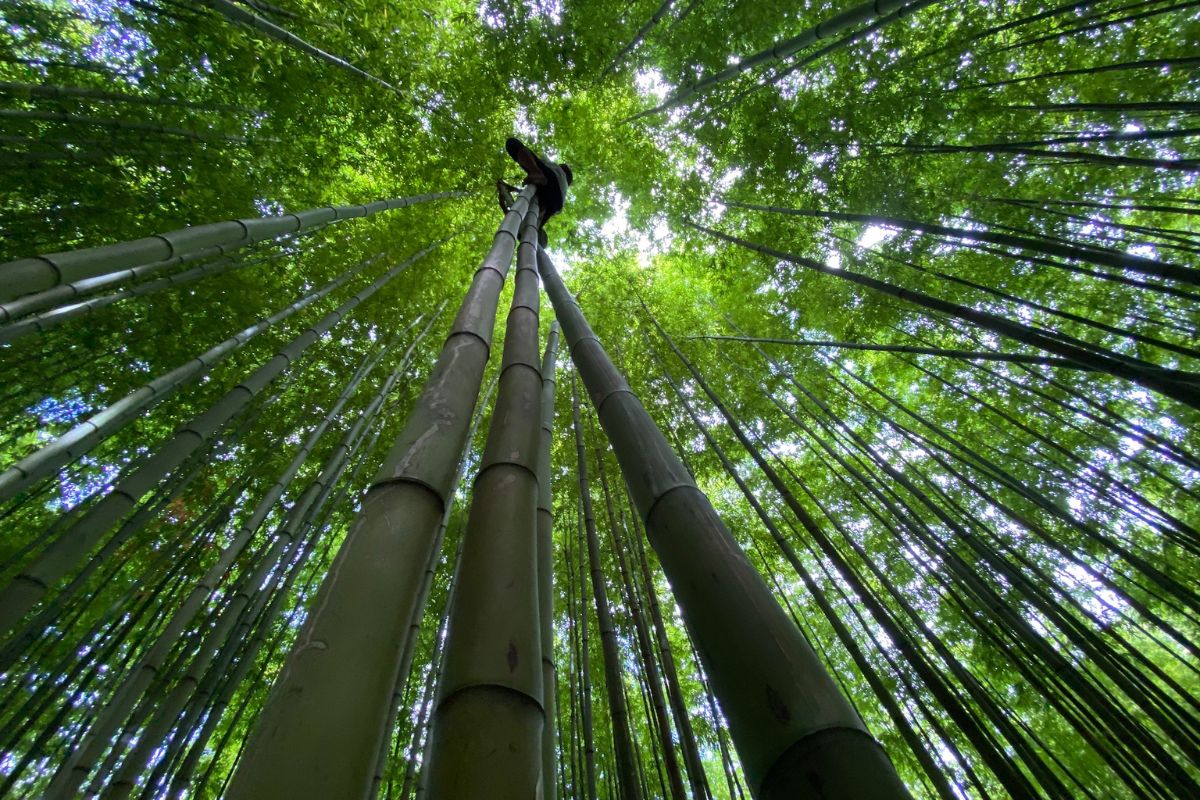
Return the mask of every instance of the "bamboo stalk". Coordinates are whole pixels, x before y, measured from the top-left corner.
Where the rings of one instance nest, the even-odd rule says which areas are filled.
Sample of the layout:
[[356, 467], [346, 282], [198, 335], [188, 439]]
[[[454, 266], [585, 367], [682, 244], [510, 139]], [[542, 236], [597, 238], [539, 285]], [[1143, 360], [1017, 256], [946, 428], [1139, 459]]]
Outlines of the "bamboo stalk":
[[521, 229], [515, 289], [507, 323], [496, 404], [476, 479], [466, 528], [459, 581], [448, 628], [443, 677], [432, 718], [430, 762], [427, 769], [429, 793], [434, 798], [479, 797], [514, 800], [542, 795], [541, 743], [545, 724], [541, 631], [538, 619], [537, 538], [538, 460], [541, 449], [540, 413], [542, 382], [537, 344], [538, 292], [535, 253], [538, 229], [538, 203], [532, 200]]
[[894, 769], [783, 610], [606, 354], [543, 250], [539, 262], [550, 299], [632, 493], [650, 540], [668, 577], [724, 709], [750, 783], [763, 798], [792, 797], [821, 785], [821, 792], [866, 797], [908, 797]]
[[553, 540], [554, 526], [551, 461], [556, 385], [555, 374], [559, 337], [557, 321], [552, 321], [541, 365], [542, 388], [541, 399], [541, 428], [537, 466], [538, 490], [537, 513], [537, 568], [540, 636], [543, 676], [543, 707], [545, 714], [542, 741], [542, 800], [556, 800], [558, 784], [555, 780], [558, 729], [557, 676], [554, 655], [554, 629], [555, 613]]
[[[298, 232], [340, 220], [369, 216], [379, 212], [446, 198], [463, 196], [464, 192], [441, 192], [375, 201], [369, 204], [322, 207], [277, 216], [244, 218], [189, 227], [130, 241], [57, 253], [45, 254], [0, 264], [0, 273], [4, 278], [0, 293], [0, 321], [9, 321], [19, 316], [67, 302], [78, 293], [89, 291], [86, 281], [102, 277], [107, 287], [117, 282], [110, 273], [121, 273], [119, 280], [143, 278], [151, 271], [181, 263], [180, 259], [195, 253], [221, 254], [251, 243]], [[47, 292], [57, 289], [54, 294], [36, 298], [23, 298], [20, 304], [11, 303], [14, 299], [33, 293]]]
[[412, 619], [424, 568], [460, 462], [488, 356], [498, 299], [515, 249], [516, 233], [534, 191], [532, 186], [525, 188], [508, 212], [472, 282], [433, 371], [398, 438], [377, 475], [325, 581], [284, 668], [265, 705], [227, 792], [230, 800], [272, 800], [301, 796], [356, 797], [369, 791], [380, 738], [386, 735], [389, 695], [393, 691], [405, 626], [395, 621]]
[[119, 479], [112, 490], [18, 573], [0, 593], [0, 631], [8, 631], [49, 591], [77, 565], [115, 523], [136, 506], [141, 497], [219, 431], [240, 410], [244, 408], [274, 380], [288, 370], [309, 347], [346, 318], [352, 310], [377, 292], [409, 266], [442, 244], [443, 240], [424, 248], [384, 273], [294, 339], [227, 393], [205, 412], [186, 423], [145, 462]]

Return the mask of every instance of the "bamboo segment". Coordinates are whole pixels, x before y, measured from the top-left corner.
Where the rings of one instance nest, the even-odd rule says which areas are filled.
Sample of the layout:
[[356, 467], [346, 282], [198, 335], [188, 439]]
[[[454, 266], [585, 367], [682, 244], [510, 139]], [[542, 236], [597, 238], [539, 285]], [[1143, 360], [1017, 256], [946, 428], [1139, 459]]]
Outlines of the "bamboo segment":
[[542, 800], [557, 800], [555, 772], [557, 732], [557, 682], [554, 652], [553, 531], [554, 527], [551, 469], [551, 455], [556, 386], [555, 377], [557, 350], [559, 338], [558, 324], [555, 320], [551, 325], [542, 362], [541, 433], [537, 469], [538, 484], [537, 521], [537, 542], [539, 614], [543, 676], [543, 706], [545, 714], [542, 742]]
[[58, 438], [4, 470], [0, 475], [0, 501], [7, 500], [39, 479], [54, 473], [64, 465], [84, 454], [134, 420], [143, 412], [166, 399], [189, 381], [206, 373], [243, 347], [254, 337], [338, 289], [376, 260], [372, 257], [327, 284], [303, 296], [293, 303], [253, 324], [174, 369], [149, 382], [128, 395], [81, 422]]
[[657, 646], [660, 656], [663, 676], [667, 689], [669, 701], [678, 732], [694, 800], [707, 800], [712, 796], [689, 715], [675, 663], [675, 659], [663, 620], [654, 582], [643, 544], [632, 502], [626, 492], [625, 496], [632, 520], [631, 537], [639, 566]]
[[317, 476], [289, 509], [283, 523], [276, 531], [269, 547], [249, 575], [241, 577], [238, 587], [190, 661], [184, 673], [164, 697], [154, 698], [153, 715], [140, 735], [137, 746], [124, 760], [102, 795], [102, 800], [123, 800], [133, 788], [139, 774], [159, 743], [167, 739], [176, 718], [184, 709], [200, 685], [204, 676], [224, 652], [228, 653], [249, 637], [255, 620], [263, 614], [268, 602], [275, 598], [275, 614], [279, 610], [285, 590], [281, 592], [279, 584], [289, 585], [301, 570], [278, 571], [276, 566], [305, 559], [315, 543], [313, 522], [345, 471], [355, 443], [361, 440], [405, 370], [417, 342], [413, 342], [405, 357], [382, 383], [372, 401], [326, 457]]
[[870, 22], [877, 17], [889, 15], [903, 8], [911, 0], [868, 0], [822, 21], [797, 35], [776, 43], [771, 47], [740, 60], [723, 70], [679, 89], [660, 106], [638, 113], [634, 119], [651, 115], [677, 107], [710, 87], [737, 77], [758, 66], [787, 58], [804, 48], [854, 25]]
[[251, 12], [229, 0], [196, 0], [229, 19], [260, 31], [268, 36], [310, 55], [315, 58], [375, 83], [399, 94], [399, 89], [390, 83], [357, 67], [341, 58], [318, 48], [283, 28], [260, 16]]
[[[373, 787], [369, 797], [378, 797], [379, 789], [387, 766], [389, 737], [394, 731], [405, 684], [411, 669], [426, 604], [433, 586], [437, 568], [441, 560], [441, 552], [457, 497], [457, 491], [450, 495], [448, 503], [439, 524], [425, 569], [413, 617], [410, 619], [392, 698], [392, 709], [386, 729], [389, 734], [380, 742], [380, 753], [373, 778]], [[475, 411], [466, 440], [469, 447], [474, 441], [477, 430], [498, 382], [494, 377], [483, 393]], [[444, 650], [442, 645], [445, 621], [448, 617], [450, 603], [448, 599], [442, 613], [442, 621], [439, 625], [435, 647], [438, 663]], [[462, 488], [466, 459], [464, 459], [455, 477], [454, 486]], [[457, 575], [461, 544], [461, 535], [454, 560], [453, 575]], [[452, 588], [456, 584], [452, 576], [448, 595], [452, 595]], [[422, 720], [426, 717], [426, 708], [422, 706]], [[410, 767], [415, 766], [410, 758]]]
[[49, 591], [82, 561], [113, 525], [136, 506], [141, 497], [220, 430], [238, 411], [244, 408], [270, 383], [290, 368], [306, 349], [341, 322], [353, 309], [373, 295], [410, 265], [442, 244], [444, 240], [424, 248], [389, 270], [306, 330], [226, 394], [209, 409], [185, 424], [147, 460], [117, 481], [112, 491], [92, 507], [31, 562], [24, 567], [0, 593], [0, 631], [8, 631]]
[[[375, 201], [369, 204], [322, 207], [271, 217], [244, 218], [189, 227], [130, 241], [58, 253], [46, 254], [0, 264], [0, 321], [8, 322], [19, 316], [67, 302], [76, 295], [87, 291], [86, 280], [118, 272], [133, 280], [135, 268], [143, 268], [135, 277], [144, 277], [149, 266], [156, 270], [182, 263], [181, 259], [198, 252], [217, 256], [251, 243], [298, 232], [329, 223], [445, 198], [462, 196], [464, 192], [441, 192]], [[35, 292], [40, 293], [54, 291], [48, 300], [26, 298], [20, 306], [10, 301]]]
[[741, 209], [842, 221], [860, 222], [943, 236], [962, 241], [983, 241], [1047, 255], [1082, 261], [1119, 270], [1125, 270], [1149, 276], [1200, 285], [1200, 271], [1148, 257], [1110, 251], [1058, 241], [1043, 237], [1035, 238], [985, 229], [981, 230], [949, 227], [944, 225], [896, 217], [778, 207], [739, 202], [722, 198], [722, 204]]
[[1146, 361], [1085, 348], [1065, 341], [1061, 336], [989, 313], [955, 303], [848, 270], [832, 268], [820, 262], [753, 242], [693, 223], [688, 223], [691, 227], [733, 244], [858, 284], [931, 310], [945, 313], [997, 334], [1061, 356], [1093, 370], [1128, 380], [1193, 408], [1200, 408], [1200, 386], [1194, 373], [1164, 368]]
[[577, 458], [577, 467], [588, 563], [598, 627], [601, 639], [602, 655], [615, 754], [617, 777], [622, 800], [640, 800], [643, 794], [637, 775], [638, 760], [636, 756], [624, 690], [624, 671], [603, 572], [590, 487], [587, 457], [579, 409], [579, 396], [577, 382], [572, 380], [572, 409]]
[[[63, 762], [57, 779], [47, 797], [71, 797], [89, 772], [113, 733], [164, 666], [164, 660], [280, 499], [324, 433], [337, 417], [364, 378], [375, 368], [390, 349], [390, 345], [364, 361], [330, 409], [309, 435], [279, 478], [267, 491], [218, 558], [196, 584], [158, 637], [155, 643], [142, 657], [92, 726], [83, 744]], [[371, 418], [384, 401], [397, 380], [397, 372], [384, 381], [375, 398], [358, 422]], [[258, 561], [258, 585], [276, 559], [269, 553]], [[433, 324], [432, 319], [409, 348], [401, 363], [407, 362], [414, 348]], [[279, 542], [285, 542], [286, 523], [274, 534]], [[293, 507], [302, 511], [307, 504], [303, 494]], [[344, 447], [334, 449], [335, 455], [344, 455]], [[276, 555], [282, 554], [282, 547], [275, 547]], [[243, 583], [255, 584], [254, 578]], [[419, 323], [419, 317], [408, 329]]]
[[517, 230], [535, 190], [531, 185], [521, 193], [506, 216], [474, 278], [436, 364], [404, 428], [379, 471], [320, 591], [250, 738], [226, 796], [234, 800], [281, 800], [304, 796], [350, 798], [364, 796], [370, 789], [380, 738], [384, 736], [406, 625], [416, 607], [422, 574], [459, 467], [488, 356], [498, 300], [515, 248]]
[[626, 536], [614, 510], [613, 498], [604, 464], [604, 450], [596, 447], [597, 473], [603, 494], [608, 525], [613, 544], [613, 553], [625, 591], [628, 613], [634, 628], [636, 642], [642, 658], [647, 696], [647, 708], [652, 708], [654, 725], [659, 737], [671, 797], [680, 800], [686, 800], [685, 789], [668, 718], [662, 686], [662, 681], [652, 647], [640, 600], [631, 578], [626, 556], [630, 552], [627, 546]]
[[728, 722], [747, 777], [757, 796], [767, 799], [809, 796], [873, 798], [909, 797], [890, 762], [774, 597], [604, 351], [547, 255], [539, 250], [539, 264], [548, 293], [601, 422], [610, 439], [650, 540], [668, 577]]
[[538, 204], [533, 200], [522, 227], [514, 296], [506, 327], [503, 358], [495, 409], [476, 479], [463, 544], [462, 561], [447, 635], [443, 677], [432, 719], [428, 787], [432, 798], [519, 800], [540, 796], [542, 732], [544, 727], [541, 634], [538, 622], [537, 540], [538, 460], [541, 449], [540, 408], [543, 387], [537, 348], [539, 294], [535, 252], [538, 227]]

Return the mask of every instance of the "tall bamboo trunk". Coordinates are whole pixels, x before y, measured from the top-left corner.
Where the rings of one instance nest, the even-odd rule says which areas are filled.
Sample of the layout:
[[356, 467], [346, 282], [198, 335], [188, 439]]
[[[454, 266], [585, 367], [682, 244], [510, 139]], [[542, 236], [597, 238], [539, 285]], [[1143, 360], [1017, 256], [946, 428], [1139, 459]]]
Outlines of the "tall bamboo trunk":
[[387, 271], [283, 347], [270, 359], [224, 395], [206, 411], [186, 423], [141, 464], [123, 474], [110, 493], [94, 504], [35, 558], [25, 565], [0, 593], [0, 632], [7, 632], [52, 588], [83, 561], [87, 554], [119, 520], [135, 507], [143, 496], [206, 443], [240, 411], [249, 405], [268, 385], [290, 369], [307, 349], [346, 318], [350, 312], [377, 292], [409, 266], [441, 244], [443, 240], [423, 249]]
[[[275, 506], [329, 425], [334, 421], [361, 381], [386, 353], [386, 349], [368, 359], [353, 377], [325, 417], [311, 433], [278, 479], [267, 491], [218, 558], [195, 585], [160, 633], [154, 645], [142, 655], [137, 665], [128, 674], [99, 717], [93, 722], [83, 743], [63, 761], [48, 797], [57, 793], [69, 797], [85, 777], [113, 733], [139, 698], [162, 671], [164, 662], [217, 586]], [[380, 403], [395, 379], [386, 382], [379, 395]]]
[[412, 619], [425, 566], [460, 463], [489, 351], [498, 298], [512, 259], [517, 230], [534, 190], [529, 186], [514, 202], [473, 280], [439, 358], [403, 430], [376, 477], [321, 589], [293, 650], [263, 710], [227, 793], [230, 800], [268, 800], [309, 796], [358, 798], [369, 791], [379, 740], [385, 735], [389, 696], [395, 685], [405, 628], [401, 621]]
[[[642, 794], [637, 772], [638, 759], [635, 754], [625, 698], [622, 662], [606, 588], [590, 490], [586, 450], [580, 416], [579, 396], [577, 382], [572, 380], [572, 405], [580, 496], [582, 501], [588, 559], [590, 565], [591, 585], [600, 635], [607, 693], [611, 718], [620, 800], [640, 800]], [[542, 261], [543, 275], [548, 261]]]
[[672, 734], [662, 687], [662, 680], [654, 654], [640, 599], [634, 587], [626, 555], [629, 551], [626, 538], [618, 521], [613, 502], [612, 493], [604, 466], [604, 451], [596, 447], [597, 473], [601, 486], [605, 505], [606, 515], [613, 544], [613, 553], [625, 592], [630, 617], [634, 627], [635, 639], [643, 663], [648, 700], [647, 706], [653, 711], [656, 732], [658, 736], [671, 796], [680, 800], [686, 799], [681, 771]]
[[501, 800], [523, 800], [540, 796], [542, 735], [544, 724], [541, 637], [538, 622], [537, 540], [538, 460], [541, 449], [540, 409], [542, 384], [537, 345], [539, 295], [535, 252], [538, 228], [536, 200], [531, 202], [522, 229], [513, 302], [507, 323], [496, 405], [474, 486], [472, 502], [465, 531], [461, 568], [446, 638], [445, 670], [431, 724], [432, 745], [428, 770], [429, 795], [436, 800], [470, 800], [485, 797]]
[[[631, 535], [643, 585], [661, 664], [668, 697], [675, 722], [694, 800], [705, 800], [711, 795], [689, 714], [689, 710], [682, 691], [674, 656], [663, 619], [655, 585], [634, 512]], [[626, 492], [625, 498], [629, 508], [633, 512], [632, 500]]]
[[[462, 192], [447, 192], [375, 201], [370, 204], [315, 208], [300, 212], [271, 217], [256, 217], [205, 224], [119, 243], [31, 257], [0, 264], [6, 279], [0, 293], [0, 321], [9, 321], [25, 314], [62, 304], [81, 294], [91, 291], [101, 275], [105, 286], [133, 277], [128, 272], [139, 267], [167, 268], [196, 258], [223, 254], [251, 243], [293, 233], [340, 220], [366, 216], [379, 212], [438, 199], [461, 196]], [[21, 296], [45, 292], [45, 296]], [[147, 273], [144, 268], [137, 277], [144, 277]], [[22, 297], [18, 303], [9, 302]]]
[[773, 595], [605, 352], [544, 251], [539, 251], [542, 276], [574, 359], [613, 446], [650, 540], [668, 577], [727, 718], [747, 776], [758, 797], [769, 799], [810, 795], [853, 798], [905, 798], [909, 796], [891, 764]]
[[[417, 639], [424, 616], [424, 609], [431, 592], [441, 558], [441, 552], [455, 506], [457, 491], [450, 496], [451, 501], [444, 512], [425, 569], [414, 615], [409, 624], [392, 701], [392, 708], [386, 728], [388, 736], [381, 740], [380, 751], [370, 797], [377, 797], [386, 770], [388, 758], [388, 744], [399, 714], [403, 691], [410, 673], [417, 646]], [[498, 382], [493, 378], [484, 392], [474, 414], [467, 438], [468, 448], [474, 441], [477, 430]], [[464, 459], [455, 477], [454, 486], [462, 489], [466, 463]], [[443, 650], [442, 641], [443, 625], [439, 624], [435, 647], [440, 665], [440, 655]], [[461, 545], [456, 550], [452, 575], [457, 575]], [[442, 619], [448, 618], [450, 604], [447, 598]], [[422, 707], [422, 720], [427, 715]], [[452, 577], [451, 587], [455, 584]]]
[[586, 545], [582, 504], [581, 499], [577, 511], [577, 536], [579, 547], [578, 575], [579, 597], [577, 609], [573, 611], [580, 629], [580, 698], [581, 712], [580, 716], [583, 751], [583, 765], [586, 782], [586, 800], [598, 800], [597, 773], [595, 759], [595, 738], [592, 705], [590, 639], [587, 606], [588, 581], [586, 577]]
[[553, 534], [554, 526], [551, 463], [556, 382], [555, 375], [558, 341], [558, 325], [556, 321], [551, 323], [548, 339], [542, 362], [541, 428], [537, 466], [538, 488], [537, 519], [537, 543], [539, 616], [543, 679], [543, 706], [545, 714], [542, 742], [542, 800], [556, 800], [555, 764], [557, 760], [557, 680], [554, 656], [554, 583]]

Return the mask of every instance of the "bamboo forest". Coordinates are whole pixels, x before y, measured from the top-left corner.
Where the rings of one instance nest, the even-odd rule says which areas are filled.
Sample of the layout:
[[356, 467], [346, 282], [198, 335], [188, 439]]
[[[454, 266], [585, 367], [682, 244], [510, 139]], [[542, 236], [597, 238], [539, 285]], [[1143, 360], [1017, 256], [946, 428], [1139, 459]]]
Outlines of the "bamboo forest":
[[1200, 798], [1200, 1], [1163, 0], [0, 0], [0, 798], [417, 800], [939, 800]]

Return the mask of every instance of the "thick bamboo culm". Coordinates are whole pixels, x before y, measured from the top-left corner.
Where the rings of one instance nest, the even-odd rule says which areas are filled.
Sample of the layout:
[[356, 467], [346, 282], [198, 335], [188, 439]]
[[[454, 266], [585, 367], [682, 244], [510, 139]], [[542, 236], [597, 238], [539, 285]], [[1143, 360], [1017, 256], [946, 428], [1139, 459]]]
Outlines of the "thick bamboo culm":
[[[364, 205], [347, 205], [315, 208], [276, 216], [237, 219], [189, 227], [130, 241], [20, 259], [0, 264], [0, 321], [6, 322], [28, 313], [68, 302], [77, 295], [88, 291], [87, 279], [103, 279], [106, 285], [113, 285], [113, 275], [142, 268], [137, 277], [144, 277], [150, 264], [162, 269], [181, 263], [189, 257], [221, 255], [251, 243], [295, 233], [337, 221], [360, 217], [439, 199], [462, 196], [463, 192], [441, 192], [381, 200]], [[9, 302], [26, 294], [54, 291], [49, 304], [26, 297], [19, 305]]]
[[226, 795], [233, 800], [272, 800], [304, 796], [359, 797], [369, 791], [387, 721], [408, 626], [417, 605], [425, 567], [458, 472], [489, 353], [499, 295], [511, 265], [518, 230], [535, 188], [527, 187], [513, 203], [473, 279], [435, 365], [403, 429], [378, 472], [319, 592], [296, 642], [252, 732]]
[[554, 657], [554, 559], [553, 538], [554, 526], [551, 460], [556, 389], [555, 373], [559, 335], [557, 320], [550, 325], [547, 343], [542, 360], [541, 429], [537, 467], [538, 489], [537, 516], [537, 565], [540, 635], [543, 672], [543, 704], [545, 719], [542, 741], [542, 800], [557, 800], [556, 764], [558, 760], [557, 695], [557, 678]]
[[507, 321], [497, 399], [473, 490], [456, 590], [445, 643], [444, 672], [431, 723], [431, 748], [427, 774], [429, 796], [442, 800], [488, 797], [497, 800], [516, 800], [539, 796], [544, 718], [541, 641], [538, 600], [537, 543], [538, 458], [541, 451], [541, 416], [542, 380], [537, 342], [539, 298], [535, 251], [538, 231], [537, 200], [531, 202], [522, 227], [512, 305]]
[[249, 326], [135, 390], [125, 397], [109, 405], [36, 451], [18, 461], [0, 473], [0, 500], [7, 500], [37, 480], [51, 474], [72, 460], [79, 457], [138, 417], [143, 412], [166, 399], [190, 381], [208, 372], [243, 347], [253, 338], [335, 291], [377, 259], [368, 259], [322, 286], [306, 294], [287, 306]]
[[572, 356], [611, 443], [650, 541], [667, 575], [726, 718], [746, 775], [757, 796], [769, 800], [819, 794], [866, 798], [905, 798], [909, 796], [890, 762], [773, 595], [603, 349], [545, 252], [539, 249], [539, 268]]
[[[280, 478], [269, 488], [218, 559], [196, 584], [151, 648], [143, 656], [91, 728], [88, 737], [63, 763], [47, 797], [72, 797], [106, 747], [113, 733], [162, 669], [165, 658], [272, 510], [326, 430], [337, 417], [360, 383], [390, 351], [390, 344], [365, 360], [329, 411], [300, 447]], [[258, 588], [285, 553], [286, 548], [298, 540], [298, 525], [316, 504], [319, 492], [332, 486], [331, 475], [343, 468], [352, 442], [363, 426], [376, 415], [409, 362], [416, 347], [434, 324], [432, 318], [411, 344], [390, 376], [382, 382], [372, 401], [327, 458], [322, 477], [298, 494], [284, 521], [274, 532], [267, 552], [257, 558], [257, 564], [251, 575], [242, 575], [233, 600], [220, 614], [228, 627], [237, 622], [237, 610], [250, 601], [250, 592]], [[224, 632], [218, 630], [208, 637], [218, 646], [225, 637]], [[128, 758], [122, 768], [127, 782], [133, 765]], [[159, 713], [161, 717], [173, 720], [175, 715]], [[143, 736], [142, 741], [158, 741], [153, 737]], [[407, 330], [420, 322], [419, 317]]]
[[352, 310], [376, 293], [409, 266], [442, 244], [443, 240], [424, 248], [384, 273], [279, 350], [275, 355], [235, 386], [206, 411], [184, 424], [146, 460], [118, 480], [112, 491], [95, 504], [40, 553], [23, 567], [0, 593], [0, 632], [8, 632], [35, 605], [85, 558], [88, 553], [123, 516], [136, 506], [142, 497], [213, 436], [279, 376], [290, 369], [307, 349], [346, 318]]

